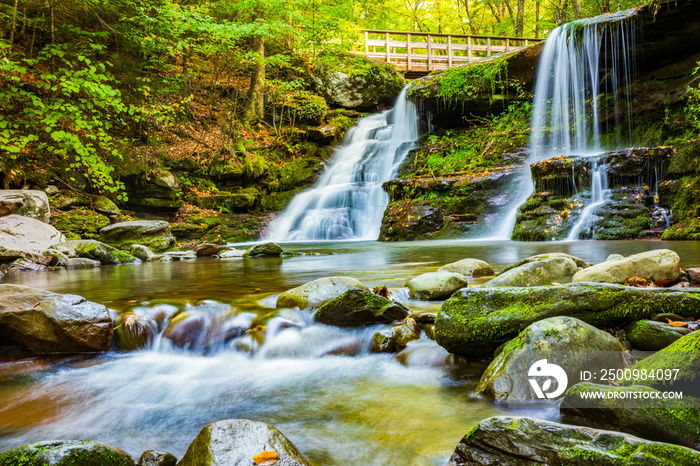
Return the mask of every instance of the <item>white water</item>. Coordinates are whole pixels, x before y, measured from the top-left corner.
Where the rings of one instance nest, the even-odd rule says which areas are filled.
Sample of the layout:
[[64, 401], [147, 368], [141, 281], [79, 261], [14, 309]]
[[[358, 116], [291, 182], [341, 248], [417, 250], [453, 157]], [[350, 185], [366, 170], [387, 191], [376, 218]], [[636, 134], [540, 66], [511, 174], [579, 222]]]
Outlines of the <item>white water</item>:
[[611, 191], [608, 187], [607, 166], [604, 160], [600, 166], [596, 161], [591, 170], [591, 203], [584, 208], [577, 222], [568, 234], [566, 241], [578, 240], [581, 232], [585, 227], [588, 231], [587, 237], [593, 237], [594, 220], [598, 219], [594, 214], [597, 208], [605, 204], [609, 199]]
[[378, 239], [383, 213], [389, 201], [388, 195], [382, 188], [382, 184], [396, 177], [400, 165], [418, 137], [418, 118], [414, 104], [407, 100], [407, 86], [398, 97], [394, 109], [360, 119], [357, 125], [349, 130], [344, 143], [336, 151], [330, 164], [314, 187], [296, 196], [287, 208], [270, 226], [268, 239], [274, 241], [342, 240], [346, 239], [373, 240]]

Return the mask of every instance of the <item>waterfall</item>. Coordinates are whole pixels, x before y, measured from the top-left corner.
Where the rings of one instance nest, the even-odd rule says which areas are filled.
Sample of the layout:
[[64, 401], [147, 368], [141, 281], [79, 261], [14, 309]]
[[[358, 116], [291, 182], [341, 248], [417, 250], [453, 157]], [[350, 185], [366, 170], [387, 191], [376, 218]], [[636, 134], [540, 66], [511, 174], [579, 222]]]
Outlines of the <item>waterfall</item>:
[[389, 200], [388, 195], [382, 188], [383, 183], [397, 176], [399, 167], [418, 137], [418, 119], [415, 107], [407, 98], [407, 85], [398, 96], [394, 109], [360, 119], [355, 127], [349, 130], [344, 142], [335, 152], [329, 165], [314, 187], [297, 195], [282, 214], [270, 224], [268, 240], [280, 241], [342, 240], [347, 239], [374, 240], [378, 238], [382, 217]]
[[577, 222], [568, 234], [566, 240], [571, 241], [579, 239], [579, 236], [584, 227], [588, 229], [586, 237], [592, 238], [594, 225], [595, 214], [595, 210], [607, 202], [611, 192], [608, 187], [607, 170], [607, 165], [604, 159], [600, 165], [596, 161], [591, 170], [591, 203], [584, 208]]

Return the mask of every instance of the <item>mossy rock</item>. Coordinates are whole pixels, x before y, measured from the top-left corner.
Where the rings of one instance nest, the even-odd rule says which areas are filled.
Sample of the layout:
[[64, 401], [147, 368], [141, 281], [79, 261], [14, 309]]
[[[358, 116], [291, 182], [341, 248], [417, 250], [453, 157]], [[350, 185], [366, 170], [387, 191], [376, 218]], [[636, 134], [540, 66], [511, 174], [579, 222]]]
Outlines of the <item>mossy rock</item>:
[[140, 262], [138, 259], [125, 252], [100, 242], [89, 240], [87, 241], [82, 241], [76, 245], [75, 250], [78, 257], [90, 259], [99, 261], [103, 265], [115, 265]]
[[627, 337], [631, 344], [638, 349], [650, 351], [658, 351], [668, 346], [692, 331], [686, 327], [675, 327], [665, 323], [652, 320], [643, 320], [632, 324], [626, 329]]
[[106, 227], [100, 230], [101, 240], [120, 249], [129, 250], [132, 245], [139, 244], [149, 247], [153, 252], [163, 252], [174, 246], [175, 240], [171, 232], [169, 223], [165, 221], [153, 220], [138, 220], [134, 221], [121, 222]]
[[436, 300], [445, 299], [461, 288], [468, 286], [468, 280], [463, 274], [441, 271], [436, 272], [424, 273], [413, 278], [404, 285], [409, 289], [409, 294], [412, 299], [425, 300]]
[[437, 316], [435, 327], [436, 341], [450, 352], [469, 356], [490, 356], [499, 345], [515, 337], [525, 328], [535, 322], [549, 317], [562, 316], [574, 317], [597, 327], [623, 325], [644, 319], [648, 319], [671, 308], [680, 316], [695, 316], [700, 314], [700, 290], [687, 290], [639, 288], [599, 283], [573, 283], [559, 286], [544, 286], [525, 288], [508, 287], [498, 288], [466, 288], [457, 292], [443, 304]]
[[661, 237], [662, 240], [693, 240], [695, 241], [700, 240], [700, 218], [690, 218], [673, 225], [664, 232]]
[[276, 308], [291, 307], [289, 308], [298, 307], [302, 309], [317, 309], [327, 302], [341, 295], [349, 290], [360, 290], [369, 292], [369, 289], [361, 282], [353, 278], [339, 276], [323, 278], [311, 281], [283, 293], [278, 297], [276, 304]]
[[95, 239], [100, 239], [99, 230], [110, 224], [110, 219], [102, 214], [86, 209], [76, 209], [63, 212], [54, 212], [52, 216], [51, 222], [59, 231], [66, 232], [66, 236], [71, 235], [71, 239], [78, 239], [82, 238]]
[[409, 310], [403, 305], [367, 291], [356, 289], [352, 289], [322, 305], [314, 315], [314, 320], [322, 324], [340, 326], [353, 326], [370, 325], [380, 323], [389, 323], [406, 318], [409, 314]]
[[68, 441], [53, 441], [41, 442], [17, 447], [0, 454], [0, 463], [4, 466], [72, 466], [76, 465], [83, 466], [134, 466], [134, 461], [127, 452], [102, 442], [87, 440], [70, 440]]
[[487, 282], [483, 287], [498, 287], [505, 286], [528, 287], [553, 284], [553, 282], [562, 283], [566, 283], [571, 282], [573, 276], [578, 270], [577, 264], [571, 259], [567, 257], [553, 257], [551, 258], [533, 261], [508, 270]]

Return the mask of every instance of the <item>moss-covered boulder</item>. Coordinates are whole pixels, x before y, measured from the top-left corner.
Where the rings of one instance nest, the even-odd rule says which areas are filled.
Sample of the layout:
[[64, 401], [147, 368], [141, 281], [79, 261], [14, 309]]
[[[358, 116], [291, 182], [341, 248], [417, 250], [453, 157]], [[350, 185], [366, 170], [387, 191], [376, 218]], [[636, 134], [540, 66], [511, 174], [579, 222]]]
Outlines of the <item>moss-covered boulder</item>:
[[103, 265], [116, 265], [140, 262], [137, 258], [125, 252], [100, 242], [92, 240], [78, 241], [75, 247], [75, 253], [78, 257], [90, 259], [98, 261]]
[[680, 257], [674, 252], [667, 249], [658, 249], [637, 254], [621, 259], [612, 260], [591, 266], [576, 273], [573, 278], [573, 282], [591, 282], [624, 284], [626, 280], [632, 277], [640, 277], [648, 280], [659, 281], [666, 280], [671, 281], [680, 277]]
[[467, 258], [456, 262], [447, 264], [439, 268], [437, 272], [443, 272], [458, 273], [465, 276], [472, 277], [479, 277], [495, 275], [495, 272], [487, 262], [477, 259]]
[[420, 339], [421, 327], [412, 319], [408, 318], [403, 321], [395, 324], [389, 328], [375, 333], [369, 350], [374, 353], [392, 353], [404, 350], [407, 346], [409, 342]]
[[94, 199], [94, 207], [95, 211], [108, 216], [117, 216], [121, 215], [121, 211], [117, 205], [113, 201], [108, 198], [104, 196], [96, 196]]
[[215, 422], [204, 427], [188, 448], [178, 466], [216, 466], [247, 465], [253, 463], [252, 458], [264, 452], [273, 452], [276, 460], [273, 464], [280, 466], [307, 466], [311, 464], [297, 448], [278, 430], [274, 427], [265, 423], [248, 420], [239, 419], [235, 420], [226, 420]]
[[[507, 344], [490, 364], [482, 376], [476, 391], [492, 400], [512, 401], [535, 400], [539, 398], [528, 381], [529, 369], [538, 361], [545, 359], [546, 363], [559, 365], [565, 371], [569, 384], [577, 382], [581, 371], [594, 367], [609, 367], [615, 355], [607, 356], [602, 352], [615, 352], [619, 354], [621, 349], [616, 339], [611, 335], [575, 318], [567, 317], [553, 317], [533, 323]], [[544, 393], [548, 396], [560, 392], [559, 396], [564, 393], [566, 385], [560, 387], [555, 384]], [[622, 368], [622, 358], [618, 356], [618, 367]]]
[[651, 318], [655, 315], [672, 309], [681, 316], [700, 316], [700, 290], [685, 290], [638, 288], [602, 283], [574, 283], [558, 286], [545, 286], [525, 288], [506, 287], [500, 288], [467, 288], [459, 291], [443, 304], [437, 316], [435, 327], [436, 341], [449, 351], [467, 356], [481, 355], [488, 356], [501, 344], [515, 337], [530, 324], [549, 317], [566, 316], [574, 317], [594, 326], [615, 326]]
[[311, 281], [283, 293], [278, 298], [276, 304], [277, 308], [287, 307], [291, 308], [298, 307], [301, 309], [317, 309], [323, 304], [341, 295], [349, 290], [360, 290], [369, 292], [369, 290], [364, 284], [357, 280], [349, 277], [328, 277]]
[[110, 219], [106, 216], [91, 210], [83, 209], [74, 209], [63, 212], [55, 212], [51, 219], [51, 224], [68, 236], [72, 234], [80, 238], [99, 239], [100, 235], [99, 231], [110, 224]]
[[[646, 386], [616, 387], [608, 384], [604, 385], [582, 382], [569, 387], [561, 404], [560, 411], [565, 421], [588, 426], [625, 432], [648, 439], [682, 445], [700, 451], [700, 426], [697, 421], [700, 414], [700, 400], [688, 396], [681, 399], [663, 399], [658, 390]], [[648, 392], [648, 397], [635, 399], [629, 393]]]
[[406, 318], [409, 314], [409, 310], [403, 305], [367, 291], [359, 289], [351, 289], [322, 305], [314, 315], [314, 321], [328, 325], [350, 326], [370, 325], [380, 323], [389, 323]]
[[248, 248], [243, 255], [244, 258], [267, 257], [279, 257], [284, 251], [280, 246], [275, 243], [269, 242], [267, 243], [254, 245]]
[[557, 252], [552, 253], [540, 254], [528, 257], [516, 263], [504, 268], [502, 271], [502, 273], [506, 272], [514, 268], [519, 267], [530, 262], [541, 261], [557, 258], [567, 258], [574, 261], [579, 268], [585, 268], [590, 266], [591, 264], [578, 257], [565, 253]]
[[638, 349], [650, 351], [658, 351], [668, 346], [692, 331], [686, 327], [676, 327], [665, 323], [652, 320], [643, 320], [634, 323], [627, 327], [626, 331], [628, 339], [633, 346]]
[[123, 450], [101, 442], [89, 440], [68, 440], [66, 441], [46, 441], [17, 447], [0, 454], [0, 463], [4, 466], [72, 466], [76, 465], [83, 466], [134, 466], [134, 461], [128, 453]]
[[486, 419], [473, 428], [462, 438], [448, 464], [453, 465], [504, 465], [521, 466], [539, 464], [581, 466], [599, 465], [604, 466], [634, 465], [639, 466], [655, 465], [659, 466], [666, 465], [687, 466], [700, 464], [700, 452], [680, 446], [654, 442], [622, 433], [568, 425], [537, 419], [522, 417], [499, 416]]
[[409, 294], [412, 299], [427, 300], [437, 300], [447, 298], [456, 291], [464, 287], [468, 286], [468, 279], [463, 275], [458, 273], [444, 272], [430, 272], [415, 277], [405, 284], [409, 291]]
[[101, 229], [100, 234], [103, 241], [120, 249], [128, 250], [134, 244], [140, 244], [148, 247], [155, 252], [162, 252], [172, 247], [175, 243], [175, 239], [171, 232], [169, 223], [165, 221], [155, 220], [139, 220], [116, 223]]
[[132, 209], [139, 210], [168, 210], [173, 211], [182, 207], [184, 203], [182, 199], [183, 193], [179, 183], [173, 174], [167, 171], [159, 170], [154, 173], [148, 173], [144, 172], [133, 175], [127, 176], [124, 180], [129, 199], [128, 204]]
[[136, 466], [176, 466], [177, 462], [177, 458], [175, 456], [168, 452], [156, 450], [148, 450], [143, 453], [140, 458]]
[[503, 286], [528, 287], [553, 284], [553, 282], [562, 283], [569, 283], [578, 269], [576, 263], [571, 259], [564, 257], [555, 257], [551, 258], [529, 262], [502, 273], [482, 286], [487, 287], [499, 287]]

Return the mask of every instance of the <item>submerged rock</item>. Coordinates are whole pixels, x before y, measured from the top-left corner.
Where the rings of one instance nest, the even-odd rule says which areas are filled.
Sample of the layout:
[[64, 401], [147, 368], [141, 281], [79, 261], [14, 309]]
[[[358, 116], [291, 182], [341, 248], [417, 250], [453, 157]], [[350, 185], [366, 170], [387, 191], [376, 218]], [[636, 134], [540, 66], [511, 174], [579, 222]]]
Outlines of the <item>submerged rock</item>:
[[566, 257], [554, 257], [552, 258], [532, 261], [511, 269], [502, 273], [482, 286], [485, 287], [498, 287], [503, 286], [526, 287], [548, 285], [554, 282], [561, 283], [569, 283], [578, 269], [577, 265], [573, 260]]
[[495, 275], [495, 272], [487, 262], [476, 259], [467, 258], [453, 263], [447, 264], [439, 268], [437, 272], [444, 272], [457, 273], [465, 276], [476, 277]]
[[405, 366], [412, 367], [426, 367], [453, 368], [461, 366], [467, 363], [466, 359], [462, 357], [448, 352], [433, 341], [421, 339], [411, 341], [407, 343], [406, 348], [395, 355], [395, 359]]
[[443, 304], [436, 319], [435, 330], [437, 342], [451, 352], [467, 356], [480, 355], [488, 356], [501, 344], [513, 338], [528, 325], [545, 318], [559, 316], [572, 316], [597, 327], [622, 325], [651, 317], [670, 309], [683, 316], [700, 315], [700, 290], [679, 291], [674, 289], [652, 288], [637, 288], [601, 283], [573, 283], [559, 286], [545, 286], [525, 288], [508, 287], [498, 288], [468, 288], [459, 291]]
[[265, 451], [274, 452], [277, 460], [274, 464], [278, 466], [307, 466], [311, 464], [295, 446], [278, 430], [274, 427], [265, 423], [242, 419], [240, 420], [223, 420], [206, 425], [190, 445], [178, 466], [216, 466], [249, 465], [253, 463], [252, 458]]
[[282, 254], [283, 250], [280, 246], [274, 243], [270, 242], [269, 243], [254, 245], [247, 249], [243, 255], [244, 258], [251, 257], [278, 257]]
[[403, 305], [364, 290], [354, 289], [346, 292], [322, 305], [314, 315], [314, 321], [328, 325], [350, 326], [370, 325], [380, 323], [389, 323], [403, 319], [409, 315], [409, 310]]
[[573, 278], [573, 282], [592, 282], [624, 284], [626, 280], [632, 277], [639, 277], [652, 281], [674, 280], [680, 277], [680, 257], [674, 252], [667, 249], [659, 249], [637, 254], [624, 258], [597, 264], [576, 273]]
[[156, 450], [148, 450], [143, 453], [140, 458], [136, 466], [176, 466], [177, 462], [177, 458], [175, 456], [168, 452]]
[[0, 285], [0, 339], [8, 343], [22, 346], [35, 353], [71, 353], [105, 351], [110, 347], [112, 340], [113, 324], [106, 307], [86, 300], [76, 295], [64, 295], [18, 285]]
[[580, 466], [598, 465], [615, 466], [623, 464], [636, 465], [667, 465], [684, 466], [697, 465], [700, 461], [700, 452], [680, 446], [654, 442], [623, 433], [561, 424], [549, 421], [523, 417], [498, 416], [486, 419], [473, 428], [460, 442], [450, 460], [449, 465], [520, 465], [540, 464]]
[[388, 329], [375, 333], [371, 344], [370, 351], [374, 353], [391, 353], [400, 351], [406, 348], [407, 344], [411, 341], [419, 339], [421, 330], [417, 323], [412, 319], [409, 318], [393, 325]]
[[43, 252], [61, 242], [65, 241], [65, 237], [54, 227], [37, 219], [15, 215], [0, 216], [0, 262], [13, 260], [21, 258], [45, 265], [49, 263], [50, 259], [43, 256]]
[[413, 278], [405, 285], [409, 290], [410, 299], [429, 300], [436, 300], [443, 299], [448, 297], [461, 288], [468, 286], [468, 281], [465, 276], [458, 273], [442, 272], [433, 272], [422, 274]]
[[100, 230], [101, 239], [106, 243], [113, 245], [120, 249], [128, 250], [134, 244], [141, 244], [146, 246], [155, 252], [162, 252], [172, 247], [175, 243], [175, 239], [171, 233], [169, 223], [165, 221], [155, 220], [138, 220], [136, 221], [122, 222], [110, 225]]
[[45, 223], [49, 223], [50, 217], [50, 207], [47, 195], [45, 192], [37, 190], [0, 190], [0, 217], [10, 215], [15, 215], [27, 217], [35, 219]]
[[72, 466], [76, 465], [83, 466], [134, 466], [134, 461], [128, 453], [120, 449], [102, 442], [87, 440], [68, 440], [66, 441], [45, 441], [17, 447], [0, 454], [0, 464], [8, 466]]
[[627, 338], [634, 347], [642, 350], [653, 351], [657, 351], [662, 349], [673, 343], [684, 335], [692, 332], [686, 327], [675, 327], [668, 324], [651, 320], [643, 320], [632, 324], [627, 329]]
[[[490, 364], [482, 376], [476, 392], [493, 400], [512, 401], [533, 400], [537, 399], [537, 395], [532, 388], [527, 377], [530, 367], [536, 362], [553, 353], [557, 355], [556, 360], [548, 362], [559, 364], [566, 371], [569, 384], [578, 381], [579, 371], [593, 367], [610, 367], [610, 362], [614, 357], [601, 357], [600, 352], [620, 352], [620, 346], [613, 336], [577, 319], [569, 317], [553, 317], [533, 323], [507, 344]], [[551, 393], [560, 388], [562, 395], [565, 388], [553, 387], [547, 393]], [[617, 367], [622, 367], [622, 359], [620, 355]]]
[[323, 304], [341, 295], [349, 290], [355, 290], [370, 291], [364, 284], [354, 278], [346, 277], [328, 277], [314, 280], [282, 293], [277, 300], [276, 305], [277, 308], [289, 307], [290, 308], [298, 307], [301, 309], [309, 309], [318, 308]]

